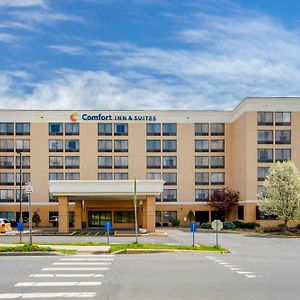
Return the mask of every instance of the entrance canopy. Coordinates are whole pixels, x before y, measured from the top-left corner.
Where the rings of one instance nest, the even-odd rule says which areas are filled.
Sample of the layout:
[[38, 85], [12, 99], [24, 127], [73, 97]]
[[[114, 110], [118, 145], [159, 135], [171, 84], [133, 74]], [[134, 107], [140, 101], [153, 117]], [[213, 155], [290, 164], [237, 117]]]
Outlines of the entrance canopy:
[[[70, 199], [82, 199], [95, 200], [111, 198], [118, 199], [128, 199], [133, 197], [134, 189], [134, 180], [57, 180], [53, 181], [49, 181], [49, 192], [56, 196], [66, 196]], [[139, 199], [143, 199], [150, 195], [153, 196], [157, 196], [163, 192], [163, 188], [164, 180], [136, 180], [136, 193]]]

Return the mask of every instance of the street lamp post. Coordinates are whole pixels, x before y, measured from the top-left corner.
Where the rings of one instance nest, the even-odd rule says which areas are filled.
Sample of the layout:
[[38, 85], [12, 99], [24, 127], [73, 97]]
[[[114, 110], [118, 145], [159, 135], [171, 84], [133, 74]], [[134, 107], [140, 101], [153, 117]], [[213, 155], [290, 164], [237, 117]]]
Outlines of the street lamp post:
[[134, 207], [135, 223], [135, 229], [136, 243], [138, 243], [138, 229], [137, 214], [137, 202], [136, 187], [136, 179], [134, 176]]
[[[20, 177], [20, 183], [19, 187], [20, 197], [20, 203], [19, 210], [20, 214], [19, 219], [19, 223], [21, 224], [23, 223], [22, 212], [22, 152], [20, 150], [16, 152], [19, 154], [20, 162], [20, 169], [19, 173]], [[20, 235], [20, 243], [22, 240], [22, 230], [19, 231]]]

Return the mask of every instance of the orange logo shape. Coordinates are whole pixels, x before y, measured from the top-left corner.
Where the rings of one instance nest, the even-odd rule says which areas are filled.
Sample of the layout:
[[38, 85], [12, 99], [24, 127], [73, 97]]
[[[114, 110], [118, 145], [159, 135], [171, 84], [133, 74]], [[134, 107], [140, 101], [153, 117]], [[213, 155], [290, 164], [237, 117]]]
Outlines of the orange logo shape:
[[77, 112], [73, 112], [70, 116], [71, 117], [69, 117], [71, 121], [76, 122], [78, 118], [78, 113]]

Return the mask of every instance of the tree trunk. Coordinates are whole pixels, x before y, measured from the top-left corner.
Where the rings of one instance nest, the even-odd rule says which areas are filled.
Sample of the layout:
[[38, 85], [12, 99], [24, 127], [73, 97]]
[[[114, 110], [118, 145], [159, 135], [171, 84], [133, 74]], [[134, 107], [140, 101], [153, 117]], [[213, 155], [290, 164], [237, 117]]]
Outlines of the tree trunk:
[[287, 231], [288, 229], [288, 224], [287, 226], [288, 221], [286, 218], [284, 221], [284, 230]]

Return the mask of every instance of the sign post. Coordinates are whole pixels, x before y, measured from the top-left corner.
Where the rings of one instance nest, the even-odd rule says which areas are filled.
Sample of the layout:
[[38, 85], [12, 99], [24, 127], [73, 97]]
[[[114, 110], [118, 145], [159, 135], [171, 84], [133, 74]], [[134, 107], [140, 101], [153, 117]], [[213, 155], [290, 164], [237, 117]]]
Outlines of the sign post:
[[214, 230], [215, 230], [216, 234], [216, 244], [217, 248], [219, 246], [218, 241], [218, 233], [223, 227], [223, 222], [219, 220], [214, 220], [211, 225]]
[[25, 192], [28, 196], [29, 210], [29, 228], [30, 236], [30, 240], [29, 242], [31, 246], [32, 244], [32, 207], [31, 198], [31, 194], [33, 191], [33, 187], [31, 183], [32, 182], [29, 182], [25, 183]]
[[112, 223], [110, 221], [106, 221], [108, 222], [105, 222], [105, 228], [107, 236], [107, 243], [109, 246], [109, 237], [110, 231], [112, 228]]
[[194, 222], [190, 224], [190, 230], [193, 234], [193, 247], [194, 245], [194, 233], [196, 232], [197, 228], [197, 226], [195, 222]]

